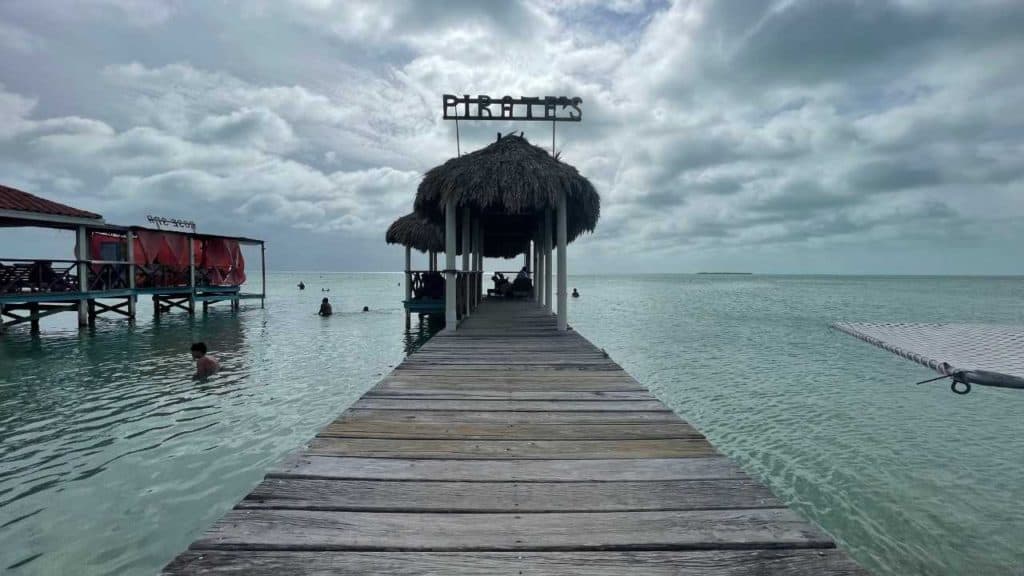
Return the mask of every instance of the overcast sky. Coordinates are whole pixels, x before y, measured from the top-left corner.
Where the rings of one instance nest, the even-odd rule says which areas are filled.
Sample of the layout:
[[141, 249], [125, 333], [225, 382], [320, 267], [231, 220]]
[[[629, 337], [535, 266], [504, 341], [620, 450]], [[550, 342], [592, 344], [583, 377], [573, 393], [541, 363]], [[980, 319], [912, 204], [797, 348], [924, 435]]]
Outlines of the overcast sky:
[[[440, 120], [442, 93], [529, 96], [563, 95], [583, 98], [584, 122], [559, 125], [557, 149], [595, 183], [603, 202], [597, 231], [570, 246], [570, 272], [687, 272], [721, 270], [790, 273], [1024, 273], [1024, 2], [985, 0], [801, 1], [561, 2], [256, 0], [248, 2], [166, 0], [6, 0], [0, 3], [0, 182], [103, 214], [111, 223], [142, 224], [147, 213], [195, 220], [202, 231], [266, 237], [272, 270], [400, 270], [402, 251], [382, 241], [389, 222], [410, 210], [421, 174], [455, 154], [454, 124]], [[495, 131], [523, 130], [534, 143], [550, 146], [550, 124], [461, 124], [464, 150], [493, 142]], [[55, 244], [53, 237], [0, 231], [1, 256], [17, 256]]]

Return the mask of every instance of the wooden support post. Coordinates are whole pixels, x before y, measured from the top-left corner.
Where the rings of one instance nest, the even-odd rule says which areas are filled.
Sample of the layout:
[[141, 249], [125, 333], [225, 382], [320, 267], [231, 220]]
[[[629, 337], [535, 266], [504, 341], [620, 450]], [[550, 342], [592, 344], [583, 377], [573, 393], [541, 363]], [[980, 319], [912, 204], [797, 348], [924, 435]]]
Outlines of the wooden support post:
[[266, 258], [265, 243], [261, 242], [260, 244], [261, 254], [261, 308], [265, 308], [266, 288]]
[[408, 304], [412, 297], [411, 274], [411, 246], [405, 246], [404, 290], [404, 302], [403, 307], [405, 311], [405, 324], [406, 330], [410, 329], [411, 322]]
[[6, 322], [4, 319], [4, 304], [0, 302], [0, 336], [6, 332]]
[[40, 329], [39, 303], [30, 303], [30, 317], [31, 333], [38, 333]]
[[534, 276], [531, 278], [534, 279], [534, 302], [541, 302], [541, 291], [539, 281], [541, 277], [538, 273], [541, 269], [541, 243], [537, 241], [535, 236], [534, 243]]
[[536, 252], [535, 293], [535, 300], [539, 305], [543, 305], [544, 267], [543, 221], [538, 223], [536, 234]]
[[558, 284], [557, 288], [558, 308], [557, 326], [559, 331], [567, 331], [567, 304], [568, 300], [567, 287], [567, 203], [566, 194], [563, 190], [559, 195], [558, 202], [557, 218]]
[[470, 314], [470, 295], [471, 297], [470, 282], [471, 278], [470, 259], [471, 227], [471, 212], [467, 207], [462, 214], [462, 269], [464, 277], [463, 286], [463, 316], [466, 317]]
[[188, 242], [189, 258], [190, 282], [189, 306], [188, 308], [190, 316], [195, 314], [195, 300], [196, 290], [195, 265], [194, 238], [193, 236], [189, 236]]
[[[77, 268], [79, 287], [79, 292], [84, 293], [88, 291], [88, 266], [87, 262], [89, 253], [89, 246], [87, 230], [85, 226], [78, 226], [77, 231], [76, 258], [78, 261]], [[79, 299], [78, 315], [79, 327], [88, 326], [87, 307], [87, 299]]]
[[136, 314], [136, 310], [137, 294], [135, 294], [136, 282], [136, 270], [134, 254], [134, 247], [133, 234], [130, 230], [126, 232], [127, 244], [127, 254], [128, 268], [127, 272], [128, 276], [128, 285], [132, 293], [129, 297], [128, 305], [129, 313], [129, 318], [134, 321]]
[[473, 252], [474, 262], [473, 297], [474, 309], [479, 305], [481, 295], [482, 263], [482, 255], [481, 248], [482, 244], [480, 235], [481, 233], [481, 220], [479, 216], [473, 221]]
[[446, 254], [445, 283], [445, 313], [446, 325], [445, 330], [456, 331], [457, 321], [456, 298], [456, 227], [457, 223], [456, 212], [456, 205], [453, 197], [446, 202], [445, 211], [445, 250]]
[[96, 299], [88, 299], [88, 325], [94, 328], [97, 314], [96, 307]]
[[485, 286], [483, 277], [485, 264], [485, 243], [484, 236], [485, 230], [483, 224], [482, 217], [478, 221], [478, 242], [480, 266], [479, 291], [480, 292], [479, 297], [482, 300], [485, 293], [484, 286]]
[[544, 307], [548, 312], [552, 312], [552, 244], [551, 240], [552, 216], [550, 208], [545, 210], [544, 223]]
[[161, 315], [161, 305], [159, 299], [157, 295], [153, 295], [152, 298], [154, 313], [155, 319], [159, 319]]

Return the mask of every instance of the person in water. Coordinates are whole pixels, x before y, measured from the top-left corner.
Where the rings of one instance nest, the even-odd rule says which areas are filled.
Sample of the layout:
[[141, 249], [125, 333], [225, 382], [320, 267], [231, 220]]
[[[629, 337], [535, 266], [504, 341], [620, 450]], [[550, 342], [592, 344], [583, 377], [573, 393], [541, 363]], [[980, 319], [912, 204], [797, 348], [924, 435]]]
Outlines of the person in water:
[[524, 265], [517, 275], [517, 279], [529, 279], [529, 272], [527, 267], [525, 266]]
[[305, 286], [304, 282], [300, 281], [299, 285], [298, 283], [298, 288], [301, 290], [305, 290]]
[[573, 298], [577, 298], [580, 296], [576, 288], [573, 288], [572, 295]]
[[204, 342], [198, 342], [191, 345], [191, 354], [196, 364], [196, 372], [193, 376], [194, 379], [202, 379], [214, 374], [219, 370], [219, 363], [212, 357], [207, 355], [207, 347]]
[[333, 314], [333, 310], [331, 305], [328, 300], [325, 296], [322, 300], [318, 315], [323, 316], [329, 316]]

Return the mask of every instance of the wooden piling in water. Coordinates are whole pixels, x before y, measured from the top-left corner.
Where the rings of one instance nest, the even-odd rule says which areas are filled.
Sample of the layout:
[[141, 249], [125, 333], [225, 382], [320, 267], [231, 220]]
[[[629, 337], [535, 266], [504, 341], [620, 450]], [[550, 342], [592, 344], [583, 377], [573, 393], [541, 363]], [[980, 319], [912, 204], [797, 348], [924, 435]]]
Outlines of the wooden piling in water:
[[602, 574], [796, 574], [833, 576], [866, 574], [823, 532], [794, 513], [652, 395], [603, 352], [574, 331], [559, 332], [555, 317], [533, 302], [486, 302], [455, 331], [435, 336], [323, 430], [307, 446], [270, 473], [262, 483], [163, 570], [168, 575], [216, 573], [273, 574]]

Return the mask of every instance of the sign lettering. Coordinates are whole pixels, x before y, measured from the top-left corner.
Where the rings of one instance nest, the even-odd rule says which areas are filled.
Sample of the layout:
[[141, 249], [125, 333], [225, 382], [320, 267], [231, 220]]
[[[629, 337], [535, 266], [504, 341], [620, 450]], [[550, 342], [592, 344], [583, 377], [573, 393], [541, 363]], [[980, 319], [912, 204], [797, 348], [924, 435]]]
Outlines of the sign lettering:
[[497, 100], [485, 95], [473, 97], [469, 95], [458, 96], [447, 94], [443, 96], [443, 118], [447, 120], [499, 120], [577, 122], [582, 120], [582, 99], [578, 97], [553, 96], [513, 98], [507, 95]]

